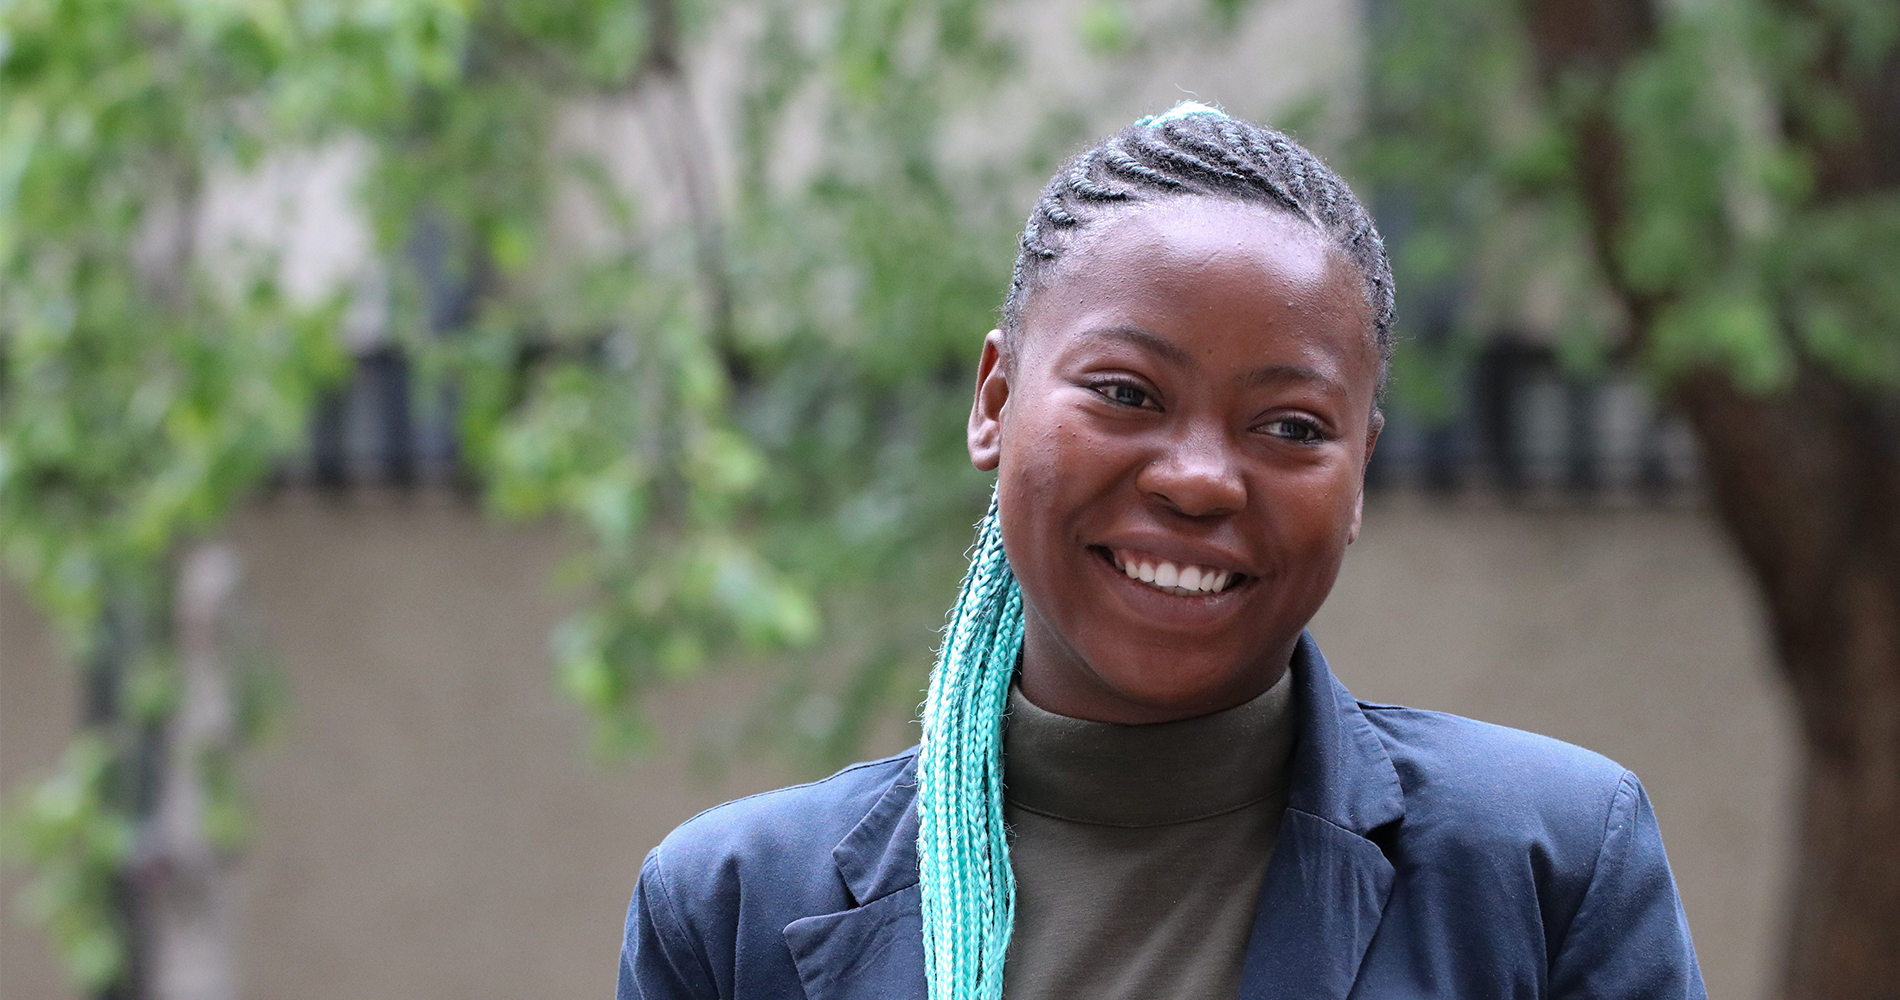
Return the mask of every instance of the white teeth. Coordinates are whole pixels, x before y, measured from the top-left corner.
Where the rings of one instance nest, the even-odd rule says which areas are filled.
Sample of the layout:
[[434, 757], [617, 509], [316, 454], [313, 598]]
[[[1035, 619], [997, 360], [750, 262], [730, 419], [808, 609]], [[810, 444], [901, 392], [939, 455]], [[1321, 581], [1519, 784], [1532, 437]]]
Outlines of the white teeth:
[[1166, 561], [1142, 561], [1133, 552], [1116, 551], [1115, 561], [1126, 576], [1177, 594], [1217, 594], [1223, 592], [1234, 580], [1236, 573], [1197, 565], [1182, 566]]

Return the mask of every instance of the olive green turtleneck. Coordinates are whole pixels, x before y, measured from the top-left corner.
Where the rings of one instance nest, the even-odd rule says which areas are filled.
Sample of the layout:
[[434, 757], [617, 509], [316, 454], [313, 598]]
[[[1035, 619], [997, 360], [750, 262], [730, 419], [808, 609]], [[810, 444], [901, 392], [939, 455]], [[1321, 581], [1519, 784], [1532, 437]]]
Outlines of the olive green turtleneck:
[[1236, 997], [1258, 896], [1286, 803], [1285, 774], [1294, 734], [1291, 685], [1286, 677], [1248, 704], [1200, 718], [1150, 725], [1121, 725], [1073, 719], [1042, 710], [1013, 688], [1004, 733], [1005, 803], [1017, 889], [1016, 922], [1005, 968], [1005, 1000], [1118, 1000], [1148, 998], [1229, 1000]]

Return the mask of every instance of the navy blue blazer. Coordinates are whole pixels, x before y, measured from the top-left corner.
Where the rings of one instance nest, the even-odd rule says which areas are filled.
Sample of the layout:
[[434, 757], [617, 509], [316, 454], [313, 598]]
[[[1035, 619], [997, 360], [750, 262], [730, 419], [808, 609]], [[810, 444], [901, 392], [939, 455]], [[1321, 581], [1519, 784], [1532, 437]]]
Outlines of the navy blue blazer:
[[[1287, 811], [1262, 889], [1242, 974], [1242, 998], [1655, 998], [1704, 998], [1706, 994], [1653, 811], [1636, 777], [1604, 757], [1548, 738], [1435, 712], [1358, 702], [1332, 676], [1309, 635], [1292, 660], [1299, 724]], [[822, 781], [754, 796], [710, 809], [676, 829], [645, 859], [625, 925], [617, 1000], [805, 997], [809, 1000], [924, 999], [913, 751], [850, 767]]]

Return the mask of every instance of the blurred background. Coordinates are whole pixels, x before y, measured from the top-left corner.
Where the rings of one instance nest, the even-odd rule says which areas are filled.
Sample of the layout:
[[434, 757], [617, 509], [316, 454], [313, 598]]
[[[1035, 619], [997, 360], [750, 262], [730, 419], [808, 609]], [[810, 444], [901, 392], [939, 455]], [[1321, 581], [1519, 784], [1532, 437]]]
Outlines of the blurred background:
[[908, 747], [939, 627], [989, 486], [962, 454], [969, 387], [1035, 191], [1069, 152], [1187, 97], [1284, 129], [1330, 161], [1374, 209], [1396, 261], [1402, 337], [1360, 539], [1313, 631], [1354, 693], [1535, 730], [1603, 752], [1641, 775], [1657, 808], [1712, 997], [1893, 996], [1900, 954], [1900, 288], [1900, 18], [1887, 2], [1448, 0], [256, 0], [13, 0], [0, 7], [0, 841], [0, 991], [7, 999], [606, 996], [628, 897], [645, 851], [701, 808]]

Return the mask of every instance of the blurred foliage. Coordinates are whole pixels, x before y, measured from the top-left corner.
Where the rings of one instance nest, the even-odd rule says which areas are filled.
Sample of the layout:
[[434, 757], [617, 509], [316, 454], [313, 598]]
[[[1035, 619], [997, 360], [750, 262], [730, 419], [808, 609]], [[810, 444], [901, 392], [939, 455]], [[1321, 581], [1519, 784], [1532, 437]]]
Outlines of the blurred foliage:
[[[611, 3], [477, 9], [465, 25], [468, 57], [455, 78], [419, 83], [360, 126], [381, 151], [368, 186], [399, 286], [397, 328], [457, 396], [465, 458], [497, 511], [516, 518], [558, 514], [587, 540], [561, 575], [593, 597], [553, 641], [561, 686], [597, 712], [603, 749], [638, 745], [645, 737], [639, 695], [736, 653], [812, 649], [821, 623], [820, 594], [902, 584], [920, 541], [975, 518], [983, 484], [958, 457], [969, 351], [990, 320], [1007, 273], [1013, 225], [978, 177], [951, 177], [939, 149], [946, 110], [979, 95], [1010, 61], [970, 0], [898, 3], [757, 3], [735, 10]], [[735, 143], [710, 132], [680, 64], [682, 47], [717, 29], [746, 51]], [[597, 131], [640, 130], [659, 162], [630, 182]], [[593, 232], [585, 252], [550, 236], [559, 204]], [[729, 160], [737, 191], [712, 191], [707, 181]]]
[[[1799, 356], [1814, 359], [1854, 382], [1888, 394], [1900, 388], [1900, 286], [1890, 277], [1900, 256], [1900, 194], [1875, 188], [1845, 200], [1814, 198], [1816, 157], [1855, 126], [1847, 107], [1854, 89], [1873, 85], [1900, 31], [1900, 15], [1887, 0], [1845, 0], [1815, 4], [1744, 0], [1652, 4], [1654, 36], [1621, 65], [1602, 52], [1575, 59], [1561, 75], [1539, 61], [1530, 22], [1539, 5], [1503, 0], [1383, 0], [1372, 7], [1372, 113], [1359, 148], [1360, 162], [1394, 198], [1398, 226], [1388, 224], [1400, 285], [1414, 299], [1435, 288], [1455, 298], [1450, 339], [1415, 345], [1413, 364], [1455, 363], [1477, 338], [1501, 327], [1548, 326], [1566, 338], [1565, 356], [1584, 365], [1610, 360], [1635, 364], [1661, 387], [1698, 365], [1715, 365], [1752, 392], [1787, 387]], [[1623, 158], [1609, 177], [1586, 159], [1576, 137], [1606, 128]], [[1836, 70], [1829, 38], [1848, 37], [1855, 48]], [[1616, 220], [1606, 241], [1592, 239], [1591, 213]], [[1605, 18], [1634, 17], [1625, 4]], [[1547, 45], [1567, 28], [1547, 28]]]
[[24, 914], [43, 926], [74, 987], [94, 993], [119, 978], [126, 965], [126, 946], [118, 912], [120, 887], [118, 875], [136, 846], [135, 828], [124, 810], [116, 807], [114, 750], [95, 732], [86, 732], [71, 742], [58, 775], [25, 791], [10, 810], [4, 832], [9, 853], [35, 866], [35, 877], [19, 900]]
[[[171, 589], [181, 551], [220, 530], [233, 507], [297, 447], [313, 398], [349, 373], [336, 333], [349, 302], [288, 295], [273, 241], [213, 246], [207, 193], [287, 159], [344, 145], [368, 151], [360, 194], [388, 283], [388, 325], [454, 405], [468, 472], [503, 516], [561, 518], [581, 543], [561, 575], [589, 598], [553, 639], [560, 686], [596, 711], [604, 750], [641, 743], [640, 696], [655, 684], [740, 657], [779, 656], [779, 681], [744, 736], [796, 744], [811, 763], [852, 754], [882, 698], [911, 693], [928, 663], [911, 605], [945, 598], [986, 487], [961, 454], [970, 360], [1006, 283], [1021, 202], [1079, 126], [1077, 109], [1053, 108], [1022, 163], [978, 164], [948, 148], [950, 118], [981, 103], [1016, 64], [987, 0], [551, 0], [535, 4], [476, 0], [3, 0], [0, 24], [0, 558], [56, 626], [86, 675], [87, 722], [57, 775], [8, 799], [3, 845], [36, 869], [26, 909], [48, 927], [78, 989], [108, 995], [139, 965], [131, 925], [153, 752], [178, 698]], [[234, 760], [205, 762], [206, 829], [226, 849], [249, 834]], [[688, 51], [709, 46], [742, 54], [735, 93], [707, 94], [686, 71]], [[1133, 45], [1129, 9], [1104, 3], [1075, 29], [1105, 59]], [[826, 618], [844, 611], [853, 623], [849, 645], [816, 646]], [[622, 132], [655, 159], [629, 177]], [[1239, 5], [1215, 3], [1210, 24], [1230, 23]]]
[[[197, 246], [203, 197], [212, 175], [253, 167], [265, 150], [333, 127], [336, 78], [384, 91], [447, 65], [444, 9], [427, 4], [227, 3], [94, 0], [11, 0], [0, 7], [0, 555], [63, 636], [74, 660], [89, 665], [87, 724], [56, 776], [8, 806], [6, 846], [38, 868], [26, 904], [48, 926], [76, 987], [98, 993], [125, 975], [124, 870], [134, 852], [141, 797], [140, 758], [170, 708], [170, 562], [186, 540], [216, 530], [232, 506], [299, 437], [314, 390], [346, 373], [333, 304], [287, 302], [269, 256]], [[230, 795], [213, 796], [224, 814], [239, 813]]]

